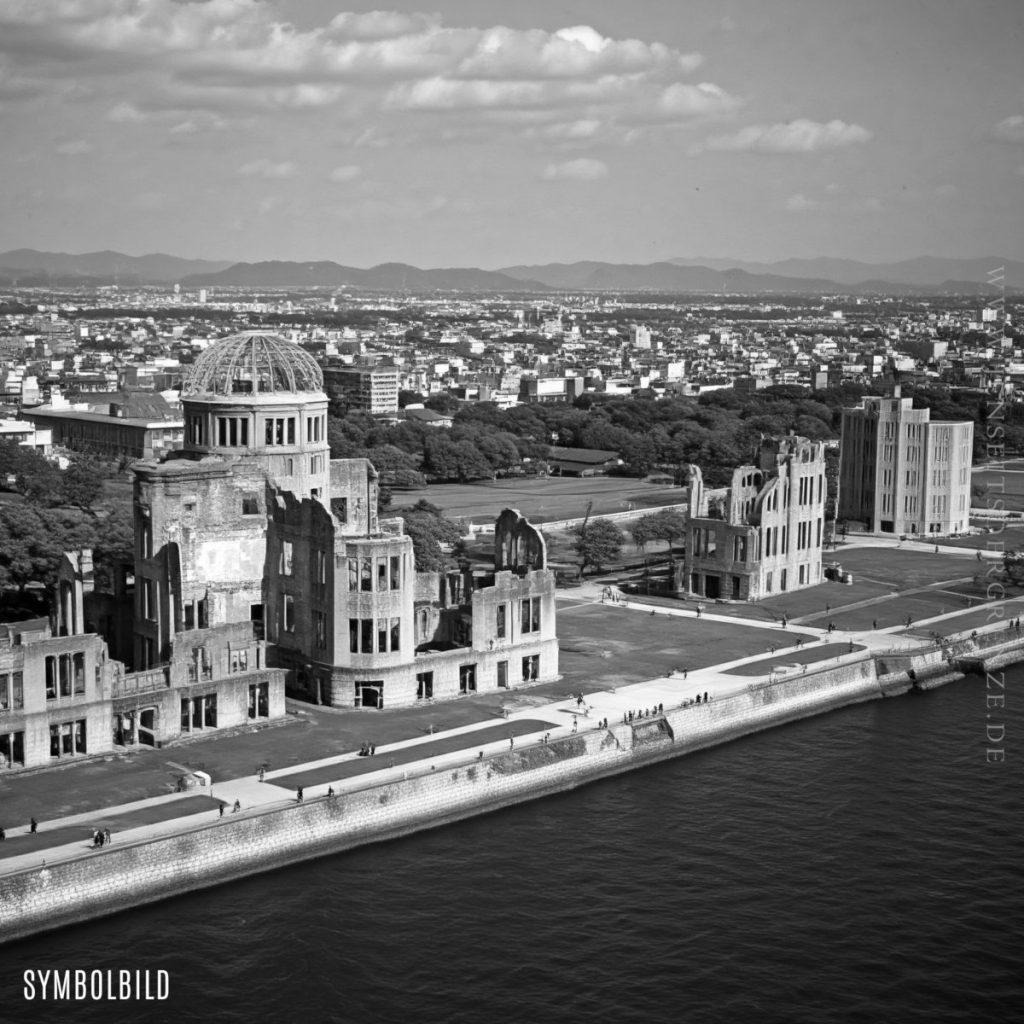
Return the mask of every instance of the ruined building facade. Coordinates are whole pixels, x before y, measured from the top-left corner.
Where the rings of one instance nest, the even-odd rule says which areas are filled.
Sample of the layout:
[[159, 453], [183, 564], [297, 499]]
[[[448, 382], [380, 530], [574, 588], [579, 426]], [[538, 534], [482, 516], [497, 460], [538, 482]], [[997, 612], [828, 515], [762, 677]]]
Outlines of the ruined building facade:
[[684, 561], [676, 569], [675, 587], [678, 592], [710, 599], [755, 601], [771, 595], [815, 585], [822, 581], [822, 553], [825, 536], [825, 512], [826, 494], [824, 444], [793, 437], [761, 443], [756, 464], [742, 466], [733, 471], [731, 486], [721, 495], [708, 495], [698, 466], [689, 466], [689, 513]]
[[327, 440], [327, 400], [319, 367], [307, 353], [281, 338], [251, 332], [220, 342], [198, 360], [182, 391], [187, 440], [181, 458], [136, 465], [135, 662], [139, 667], [166, 661], [176, 638], [192, 630], [246, 624], [268, 644], [271, 662], [287, 671], [290, 684], [316, 701], [339, 707], [392, 707], [557, 676], [553, 574], [547, 567], [543, 538], [515, 512], [504, 512], [495, 535], [499, 558], [493, 573], [418, 574], [401, 519], [377, 519], [378, 474], [365, 459], [331, 460]]
[[[319, 366], [302, 348], [274, 335], [249, 332], [216, 343], [197, 360], [183, 385], [185, 448], [163, 461], [144, 461], [134, 465], [134, 572], [115, 589], [121, 599], [95, 593], [90, 552], [70, 552], [60, 566], [57, 629], [42, 621], [0, 628], [0, 768], [32, 767], [142, 744], [152, 746], [285, 717], [285, 688], [338, 708], [388, 708], [553, 679], [558, 672], [553, 571], [547, 567], [544, 539], [516, 510], [503, 511], [496, 526], [494, 570], [419, 573], [401, 518], [377, 518], [378, 476], [367, 460], [331, 460], [327, 438], [327, 399]], [[130, 631], [117, 629], [121, 618], [131, 622]]]

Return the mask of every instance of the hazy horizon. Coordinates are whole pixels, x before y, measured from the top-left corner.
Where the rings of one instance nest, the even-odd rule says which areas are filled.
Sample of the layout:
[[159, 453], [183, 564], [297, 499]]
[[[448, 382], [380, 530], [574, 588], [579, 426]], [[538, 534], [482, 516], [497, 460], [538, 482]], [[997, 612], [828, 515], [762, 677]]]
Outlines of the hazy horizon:
[[6, 0], [0, 7], [0, 127], [3, 131], [0, 250], [27, 248], [72, 254], [108, 250], [230, 262], [327, 260], [362, 268], [394, 261], [426, 268], [507, 266], [588, 261], [643, 264], [678, 259], [773, 263], [791, 259], [848, 259], [877, 264], [924, 257], [1024, 260], [1024, 87], [1017, 66], [1024, 37], [1024, 6], [1014, 0], [864, 0], [854, 6], [833, 0], [693, 0], [684, 7], [670, 0], [525, 0], [513, 6], [494, 0], [375, 3], [327, 0]]

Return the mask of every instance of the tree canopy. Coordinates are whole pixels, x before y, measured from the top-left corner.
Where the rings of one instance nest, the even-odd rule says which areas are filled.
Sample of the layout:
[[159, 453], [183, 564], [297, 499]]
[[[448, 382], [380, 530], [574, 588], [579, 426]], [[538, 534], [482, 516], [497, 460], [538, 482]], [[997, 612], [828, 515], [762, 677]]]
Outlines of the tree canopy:
[[605, 519], [596, 519], [576, 527], [574, 531], [576, 538], [574, 547], [581, 560], [580, 575], [584, 574], [587, 568], [591, 566], [600, 571], [619, 556], [625, 537], [621, 529], [612, 521]]

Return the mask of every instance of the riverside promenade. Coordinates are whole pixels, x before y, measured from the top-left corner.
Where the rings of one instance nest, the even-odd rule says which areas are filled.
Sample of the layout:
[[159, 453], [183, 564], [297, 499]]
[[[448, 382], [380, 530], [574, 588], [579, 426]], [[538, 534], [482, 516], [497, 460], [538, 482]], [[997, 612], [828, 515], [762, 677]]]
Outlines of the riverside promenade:
[[[108, 848], [92, 849], [94, 830], [110, 829], [113, 850], [296, 804], [299, 787], [306, 803], [463, 766], [595, 729], [662, 708], [667, 711], [744, 692], [752, 684], [789, 674], [929, 646], [935, 633], [953, 637], [1004, 626], [1004, 620], [1024, 611], [1020, 599], [987, 601], [977, 592], [978, 560], [974, 550], [907, 551], [872, 544], [855, 587], [829, 584], [747, 607], [627, 598], [607, 579], [559, 593], [564, 676], [560, 681], [421, 707], [378, 712], [325, 709], [290, 701], [287, 723], [207, 740], [7, 778], [0, 785], [0, 823], [8, 837], [0, 846], [0, 877], [69, 860], [103, 857]], [[212, 776], [212, 790], [167, 791], [184, 772], [201, 768]], [[858, 549], [851, 546], [840, 554], [845, 565], [856, 564]], [[919, 606], [928, 614], [916, 621], [906, 608]], [[374, 756], [359, 756], [360, 745], [373, 744]], [[36, 817], [39, 831], [29, 832], [28, 818]], [[653, 667], [662, 671], [635, 680]]]

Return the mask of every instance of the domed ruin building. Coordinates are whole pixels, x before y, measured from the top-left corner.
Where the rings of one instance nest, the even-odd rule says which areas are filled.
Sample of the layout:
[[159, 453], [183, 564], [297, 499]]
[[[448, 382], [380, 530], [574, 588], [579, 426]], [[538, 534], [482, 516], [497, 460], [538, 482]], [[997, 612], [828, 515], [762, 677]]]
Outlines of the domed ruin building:
[[161, 461], [149, 460], [134, 464], [135, 570], [119, 590], [131, 614], [93, 591], [90, 553], [71, 553], [61, 566], [57, 635], [46, 643], [101, 645], [87, 656], [102, 667], [65, 695], [58, 680], [40, 700], [39, 744], [21, 742], [22, 760], [33, 764], [51, 761], [44, 727], [55, 713], [73, 717], [88, 708], [87, 740], [71, 742], [67, 757], [141, 743], [151, 745], [284, 716], [285, 691], [340, 708], [391, 708], [554, 678], [558, 671], [553, 572], [547, 566], [544, 539], [517, 511], [506, 509], [497, 520], [494, 571], [416, 572], [412, 543], [400, 518], [378, 519], [378, 474], [365, 459], [331, 460], [327, 436], [327, 400], [320, 367], [305, 350], [277, 335], [251, 330], [219, 341], [198, 358], [183, 383], [184, 448]]

